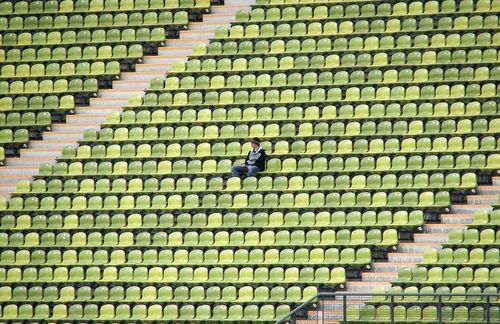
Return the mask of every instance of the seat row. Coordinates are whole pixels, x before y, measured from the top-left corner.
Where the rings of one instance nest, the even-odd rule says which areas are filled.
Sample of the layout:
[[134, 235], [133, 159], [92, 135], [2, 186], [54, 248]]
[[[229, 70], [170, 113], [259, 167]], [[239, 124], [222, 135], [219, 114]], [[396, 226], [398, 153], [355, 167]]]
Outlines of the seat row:
[[[220, 72], [238, 74], [246, 70], [260, 71], [269, 71], [284, 70], [288, 72], [293, 69], [319, 69], [326, 68], [331, 70], [341, 68], [393, 66], [397, 67], [425, 65], [431, 68], [436, 65], [442, 68], [449, 64], [476, 64], [497, 62], [498, 56], [497, 50], [492, 48], [482, 49], [472, 48], [474, 49], [444, 50], [435, 51], [429, 50], [423, 50], [403, 52], [399, 51], [391, 53], [382, 52], [376, 53], [352, 53], [301, 55], [296, 56], [269, 54], [261, 58], [256, 52], [254, 57], [248, 59], [244, 57], [226, 57], [217, 60], [213, 58], [193, 58], [187, 61], [178, 61], [173, 63], [171, 73], [175, 74], [184, 72], [183, 76], [201, 72], [206, 74]], [[199, 45], [195, 45], [196, 50]]]
[[4, 34], [1, 44], [4, 48], [7, 46], [14, 46], [22, 48], [26, 46], [44, 46], [63, 45], [74, 46], [76, 44], [88, 45], [89, 44], [137, 42], [163, 42], [165, 39], [165, 28], [158, 27], [151, 29], [143, 27], [137, 30], [129, 28], [121, 30], [115, 28], [106, 30], [102, 29], [91, 30], [69, 31], [62, 32], [54, 31], [48, 33], [44, 32], [38, 32], [32, 33], [28, 32], [24, 32], [17, 34], [11, 32]]
[[459, 248], [454, 250], [449, 248], [445, 248], [439, 251], [435, 249], [431, 249], [424, 251], [424, 258], [421, 264], [430, 265], [453, 265], [457, 264], [464, 265], [495, 265], [500, 263], [500, 252], [498, 248], [491, 248], [487, 249], [479, 248], [475, 248], [469, 251], [465, 248]]
[[95, 247], [117, 248], [122, 247], [148, 247], [155, 246], [164, 248], [171, 247], [181, 248], [192, 247], [214, 248], [259, 247], [268, 247], [275, 248], [279, 246], [307, 247], [318, 245], [341, 247], [348, 246], [356, 247], [363, 246], [389, 247], [397, 244], [397, 232], [394, 228], [382, 231], [378, 229], [367, 230], [357, 229], [352, 231], [343, 229], [336, 232], [332, 230], [311, 230], [307, 231], [299, 230], [292, 231], [284, 230], [277, 231], [267, 230], [261, 233], [256, 230], [245, 232], [239, 230], [230, 232], [226, 231], [213, 232], [205, 231], [200, 234], [194, 231], [184, 233], [177, 231], [168, 233], [159, 231], [152, 236], [149, 232], [140, 232], [136, 234], [129, 231], [120, 233], [116, 232], [108, 232], [104, 235], [100, 231], [84, 232], [78, 232], [71, 234], [64, 232], [45, 232], [41, 235], [35, 232], [23, 234], [19, 233], [10, 234], [0, 233], [0, 246], [6, 247], [29, 248], [45, 247], [49, 248], [58, 247], [82, 247], [86, 248]]
[[[275, 144], [265, 142], [263, 146], [271, 157], [279, 156], [283, 158], [291, 157], [295, 155], [325, 155], [334, 156], [368, 154], [372, 155], [389, 154], [427, 153], [431, 152], [442, 153], [454, 153], [466, 151], [482, 151], [488, 153], [493, 153], [497, 151], [500, 140], [495, 141], [494, 136], [486, 136], [481, 139], [475, 136], [467, 137], [456, 136], [450, 138], [438, 137], [432, 139], [428, 137], [408, 138], [400, 142], [394, 138], [385, 140], [381, 139], [363, 140], [342, 140], [338, 142], [331, 140], [327, 140], [322, 143], [320, 140], [302, 141], [294, 142], [291, 147], [288, 141], [279, 141]], [[149, 157], [160, 158], [160, 157], [173, 159], [182, 157], [186, 158], [193, 157], [203, 158], [208, 157], [227, 157], [243, 158], [250, 149], [250, 144], [236, 142], [220, 143], [206, 143], [197, 144], [191, 143], [181, 144], [176, 142], [167, 146], [163, 144], [142, 144], [138, 145], [132, 144], [111, 144], [107, 145], [99, 144], [94, 146], [82, 145], [78, 149], [70, 148], [65, 149], [62, 159], [69, 161], [85, 159], [89, 160], [110, 159], [145, 158]]]
[[[389, 321], [396, 323], [420, 322], [431, 323], [438, 321], [438, 311], [436, 306], [426, 306], [422, 305], [410, 306], [395, 306], [392, 311], [390, 306], [386, 305], [380, 306], [367, 305], [360, 309], [352, 307], [348, 311], [348, 317], [349, 323], [371, 323], [369, 322], [379, 323]], [[467, 306], [440, 306], [440, 315], [439, 320], [444, 322], [457, 323], [470, 321], [474, 323], [480, 323], [486, 321], [486, 313], [489, 312], [491, 317], [496, 319], [500, 314], [500, 309], [497, 307], [490, 307], [486, 309], [480, 306], [468, 308]]]
[[0, 268], [0, 282], [4, 284], [11, 283], [15, 284], [24, 283], [58, 283], [63, 284], [67, 282], [76, 283], [82, 282], [121, 283], [137, 282], [143, 284], [149, 283], [162, 284], [170, 283], [177, 284], [215, 283], [220, 284], [257, 284], [261, 283], [286, 285], [301, 284], [309, 284], [338, 286], [346, 282], [345, 268], [334, 268], [320, 267], [315, 269], [311, 267], [285, 267], [258, 267], [254, 269], [250, 267], [244, 267], [240, 269], [233, 267], [224, 268], [220, 267], [194, 267], [184, 267], [180, 268], [174, 267], [153, 267], [149, 268], [143, 267], [104, 267], [92, 266], [87, 268], [79, 267], [43, 267], [39, 269], [28, 267], [23, 269], [15, 267], [6, 268]]
[[126, 195], [120, 197], [113, 195], [98, 196], [94, 195], [88, 198], [84, 196], [78, 196], [73, 198], [62, 196], [56, 199], [50, 196], [39, 199], [35, 197], [14, 197], [8, 203], [2, 198], [0, 209], [4, 214], [8, 211], [13, 212], [46, 210], [72, 211], [125, 209], [130, 210], [168, 209], [173, 210], [200, 208], [215, 208], [223, 210], [232, 208], [247, 209], [291, 208], [296, 209], [304, 208], [309, 209], [330, 207], [343, 208], [402, 208], [419, 207], [438, 208], [447, 207], [451, 201], [448, 191], [441, 191], [436, 193], [429, 191], [420, 192], [409, 191], [404, 193], [395, 191], [390, 193], [382, 192], [371, 193], [367, 192], [355, 193], [351, 192], [343, 193], [332, 192], [327, 194], [321, 192], [315, 193], [283, 193], [253, 194], [237, 193], [233, 195], [225, 193], [219, 195], [213, 194], [207, 194], [201, 197], [197, 194], [188, 194], [184, 196], [178, 194], [164, 195], [141, 195], [137, 197]]
[[256, 228], [260, 229], [273, 228], [304, 228], [327, 227], [335, 228], [348, 227], [361, 227], [365, 228], [391, 226], [395, 227], [420, 226], [424, 223], [422, 210], [406, 211], [400, 210], [395, 212], [387, 211], [366, 211], [362, 212], [356, 211], [347, 212], [337, 211], [331, 213], [327, 211], [298, 213], [294, 212], [275, 212], [243, 213], [239, 214], [235, 213], [197, 213], [193, 215], [185, 212], [175, 216], [169, 213], [158, 214], [150, 213], [144, 215], [138, 214], [131, 214], [127, 216], [123, 214], [114, 214], [110, 215], [101, 213], [95, 215], [89, 214], [78, 215], [74, 214], [63, 216], [55, 214], [49, 216], [41, 215], [20, 215], [16, 217], [7, 215], [0, 218], [0, 226], [2, 230], [22, 231], [30, 229], [46, 230], [98, 229], [117, 229], [121, 228], [132, 229], [136, 228], [175, 229], [185, 229], [202, 228], [206, 229], [223, 228]]
[[180, 306], [173, 304], [168, 305], [152, 304], [147, 304], [138, 304], [133, 306], [125, 304], [116, 305], [110, 304], [97, 305], [93, 304], [75, 304], [71, 305], [59, 304], [51, 307], [47, 304], [40, 304], [35, 306], [31, 304], [24, 304], [20, 306], [13, 304], [8, 304], [3, 307], [0, 319], [5, 320], [44, 320], [48, 319], [52, 322], [65, 321], [83, 321], [87, 322], [116, 321], [170, 321], [190, 323], [224, 322], [229, 323], [248, 323], [253, 322], [270, 323], [278, 320], [290, 312], [290, 305], [275, 305], [233, 305], [229, 306], [223, 305], [210, 306], [206, 305], [186, 305]]
[[36, 16], [31, 16], [4, 18], [0, 16], [0, 28], [5, 31], [19, 32], [29, 30], [50, 30], [69, 29], [92, 28], [100, 28], [113, 27], [118, 28], [129, 27], [143, 27], [161, 25], [167, 25], [171, 28], [174, 27], [170, 25], [182, 25], [188, 23], [188, 12], [184, 11], [180, 11], [173, 13], [169, 11], [164, 11], [159, 14], [156, 12], [150, 12], [143, 14], [139, 12], [129, 14], [125, 13], [95, 15], [97, 14], [83, 15], [58, 15], [53, 18], [52, 16], [42, 16], [39, 18]]
[[355, 35], [372, 34], [374, 35], [414, 31], [441, 32], [452, 29], [456, 31], [465, 30], [471, 33], [485, 29], [493, 28], [495, 29], [499, 27], [499, 23], [498, 16], [493, 15], [483, 16], [477, 15], [470, 18], [463, 16], [453, 19], [449, 17], [440, 18], [437, 22], [437, 26], [435, 26], [435, 20], [430, 17], [416, 19], [414, 18], [392, 18], [385, 21], [381, 19], [375, 20], [358, 20], [352, 21], [346, 20], [338, 23], [335, 21], [324, 21], [329, 18], [313, 18], [304, 22], [292, 21], [284, 23], [280, 20], [273, 22], [267, 22], [263, 24], [235, 24], [230, 27], [219, 27], [215, 33], [215, 38], [220, 39], [255, 39], [279, 37], [297, 37], [321, 35], [336, 35], [343, 36], [352, 34]]
[[414, 83], [463, 81], [500, 80], [500, 68], [477, 67], [479, 68], [467, 67], [460, 69], [452, 67], [444, 70], [440, 68], [412, 70], [408, 68], [399, 70], [393, 69], [385, 70], [371, 69], [368, 73], [362, 70], [330, 72], [294, 72], [290, 71], [273, 74], [264, 73], [258, 74], [232, 75], [228, 77], [221, 75], [210, 76], [203, 75], [198, 77], [186, 76], [180, 78], [176, 76], [168, 77], [165, 81], [159, 77], [151, 80], [149, 89], [154, 91], [161, 90], [177, 91], [188, 89], [210, 89], [252, 87], [271, 87], [287, 85], [301, 86], [318, 85], [356, 84], [371, 83]]
[[409, 285], [413, 283], [417, 283], [434, 285], [447, 286], [462, 285], [469, 286], [477, 284], [498, 286], [500, 282], [500, 268], [493, 268], [489, 269], [485, 267], [476, 268], [468, 267], [433, 267], [428, 269], [424, 267], [418, 267], [414, 269], [406, 268], [399, 271], [397, 280], [395, 282], [399, 285]]
[[31, 65], [27, 64], [18, 64], [20, 65], [7, 64], [2, 66], [0, 71], [2, 79], [37, 77], [77, 76], [94, 76], [102, 78], [108, 76], [118, 76], [121, 70], [119, 61], [111, 61], [106, 63], [102, 62], [95, 62], [91, 63], [87, 62], [75, 63], [70, 62], [59, 64], [61, 63], [50, 63], [45, 65], [41, 63]]
[[105, 11], [110, 12], [122, 11], [126, 12], [135, 11], [146, 11], [150, 10], [182, 8], [201, 7], [206, 7], [210, 5], [207, 2], [198, 0], [149, 0], [142, 1], [136, 0], [101, 0], [97, 1], [83, 0], [78, 1], [68, 0], [62, 1], [6, 1], [1, 3], [0, 8], [0, 15], [18, 15], [50, 13], [53, 14], [76, 13], [101, 12]]
[[98, 91], [98, 80], [94, 78], [82, 79], [77, 78], [73, 79], [69, 79], [45, 80], [40, 81], [36, 80], [22, 81], [19, 80], [10, 82], [6, 81], [0, 81], [0, 95], [33, 94], [43, 94], [60, 93], [64, 94], [68, 92], [80, 93], [81, 92], [89, 92], [94, 93]]
[[22, 128], [14, 131], [11, 129], [1, 129], [0, 132], [0, 145], [8, 146], [10, 144], [26, 144], [29, 140], [29, 131], [26, 129]]
[[[457, 303], [459, 304], [465, 301], [469, 304], [474, 304], [485, 303], [488, 299], [492, 302], [498, 301], [498, 296], [474, 296], [474, 294], [498, 294], [498, 288], [493, 286], [487, 286], [483, 288], [479, 286], [456, 286], [452, 287], [444, 286], [439, 286], [435, 288], [431, 286], [424, 286], [420, 287], [414, 286], [409, 286], [404, 288], [396, 285], [387, 289], [383, 288], [375, 290], [372, 292], [383, 293], [387, 292], [397, 294], [405, 293], [408, 295], [394, 295], [393, 300], [397, 303], [413, 303], [417, 302], [428, 303], [437, 303], [440, 298], [442, 302], [448, 304]], [[391, 298], [388, 296], [380, 296], [372, 297], [373, 303], [389, 303]], [[451, 293], [456, 295], [446, 295]], [[416, 294], [422, 294], [420, 296]]]
[[[240, 35], [245, 37], [266, 36], [283, 36], [309, 34], [347, 34], [351, 32], [358, 34], [363, 32], [368, 33], [391, 33], [403, 31], [421, 31], [458, 30], [469, 30], [498, 27], [498, 17], [474, 11], [462, 12], [462, 15], [450, 13], [438, 16], [431, 14], [410, 17], [403, 15], [380, 16], [375, 19], [368, 17], [349, 19], [340, 19], [336, 18], [338, 7], [334, 6], [329, 9], [325, 6], [318, 6], [313, 9], [309, 7], [301, 7], [298, 13], [299, 17], [294, 17], [294, 7], [289, 7], [285, 9], [290, 17], [283, 20], [278, 17], [274, 19], [246, 21], [240, 21], [230, 27], [220, 27], [216, 33], [217, 38], [233, 37]], [[266, 12], [275, 11], [280, 9], [274, 8]], [[250, 11], [250, 15], [260, 9]]]
[[[426, 118], [439, 118], [467, 117], [471, 118], [481, 115], [496, 115], [499, 109], [497, 103], [493, 101], [487, 101], [482, 103], [475, 101], [465, 102], [454, 102], [450, 104], [446, 102], [434, 103], [408, 103], [404, 104], [392, 103], [387, 105], [379, 104], [344, 105], [337, 107], [329, 105], [322, 107], [307, 105], [303, 107], [288, 107], [284, 106], [270, 107], [248, 107], [243, 109], [239, 108], [193, 109], [156, 109], [152, 111], [144, 109], [134, 110], [126, 110], [121, 113], [115, 112], [108, 114], [104, 127], [120, 127], [115, 124], [160, 124], [164, 126], [181, 123], [193, 124], [197, 122], [209, 123], [230, 122], [259, 122], [282, 121], [286, 120], [292, 122], [299, 121], [308, 122], [334, 119], [339, 122], [349, 122], [355, 119], [359, 122], [369, 119], [376, 121], [380, 119], [393, 122], [402, 121], [409, 119], [414, 120]], [[163, 102], [164, 94], [159, 95], [152, 93], [144, 95], [144, 105], [153, 106]], [[134, 97], [130, 104], [135, 106], [143, 102], [141, 97]], [[133, 100], [139, 100], [137, 104]]]
[[334, 52], [355, 51], [384, 51], [400, 49], [442, 49], [443, 47], [466, 48], [477, 46], [497, 46], [500, 42], [500, 32], [492, 33], [484, 32], [477, 35], [470, 33], [465, 33], [461, 35], [457, 33], [451, 34], [436, 33], [429, 40], [429, 36], [422, 34], [413, 37], [408, 35], [395, 36], [369, 36], [365, 39], [358, 36], [353, 38], [341, 37], [336, 37], [334, 41], [327, 37], [318, 39], [301, 37], [302, 40], [294, 39], [290, 36], [283, 39], [271, 40], [260, 40], [253, 43], [251, 41], [238, 43], [229, 39], [224, 42], [218, 41], [214, 41], [209, 44], [204, 46], [199, 43], [193, 50], [193, 56], [200, 58], [223, 55], [233, 56], [233, 60], [252, 53], [259, 54], [301, 53], [322, 52]]
[[[204, 94], [200, 91], [186, 92], [181, 91], [173, 93], [169, 92], [163, 96], [161, 106], [170, 106], [177, 109], [183, 107], [192, 107], [236, 105], [290, 104], [314, 102], [318, 104], [322, 102], [350, 103], [375, 101], [399, 101], [448, 100], [459, 99], [463, 100], [467, 98], [474, 99], [481, 97], [485, 98], [498, 96], [500, 91], [494, 83], [485, 83], [481, 84], [459, 84], [425, 85], [421, 86], [413, 85], [404, 86], [400, 85], [374, 87], [370, 86], [361, 87], [353, 86], [348, 87], [336, 86], [282, 86], [267, 90], [253, 90], [251, 86], [245, 90], [232, 91], [228, 90], [222, 91], [209, 91]], [[124, 108], [135, 109], [134, 104], [141, 104], [137, 97], [129, 98], [129, 105]], [[159, 103], [154, 103], [155, 107]]]
[[[343, 4], [342, 0], [333, 2], [322, 0], [314, 0], [312, 3], [319, 4], [330, 4], [336, 6], [341, 14], [349, 17], [368, 16], [377, 14], [387, 16], [392, 14], [399, 15], [418, 15], [424, 13], [432, 14], [447, 13], [453, 12], [457, 10], [457, 4], [459, 11], [468, 11], [475, 6], [477, 11], [490, 11], [498, 5], [497, 1], [493, 0], [483, 0], [473, 1], [469, 0], [453, 1], [443, 1], [441, 2], [429, 0], [419, 1], [389, 2], [360, 4], [356, 3], [349, 3]], [[258, 0], [256, 4], [268, 10], [276, 6], [283, 8], [287, 8], [291, 6], [310, 6], [311, 0]]]
[[[495, 229], [491, 228], [480, 230], [472, 228], [473, 229], [459, 230], [455, 230], [450, 232], [448, 242], [444, 244], [447, 246], [471, 246], [480, 245], [495, 246], [500, 245], [500, 231], [496, 231]], [[491, 224], [491, 226], [495, 226], [497, 224]]]
[[0, 128], [12, 128], [21, 126], [22, 127], [32, 126], [41, 127], [50, 126], [52, 121], [50, 112], [37, 112], [39, 113], [29, 112], [20, 113], [14, 112], [8, 113], [0, 113]]
[[490, 212], [486, 211], [487, 210], [479, 211], [478, 211], [473, 214], [473, 220], [472, 224], [468, 225], [468, 228], [472, 227], [491, 226], [500, 225], [500, 210], [497, 209]]
[[223, 265], [232, 265], [236, 266], [247, 265], [275, 264], [308, 265], [368, 265], [371, 261], [371, 254], [369, 248], [362, 248], [356, 251], [351, 248], [343, 249], [339, 252], [337, 248], [324, 249], [320, 248], [309, 250], [305, 248], [299, 249], [269, 249], [265, 251], [258, 249], [240, 249], [234, 250], [230, 249], [219, 251], [211, 249], [205, 251], [197, 249], [189, 250], [182, 249], [174, 250], [164, 249], [159, 254], [157, 250], [150, 249], [145, 251], [137, 250], [126, 251], [118, 249], [114, 250], [110, 259], [107, 250], [99, 250], [93, 251], [89, 249], [78, 251], [65, 249], [63, 253], [59, 250], [50, 250], [47, 254], [42, 250], [36, 251], [22, 250], [16, 251], [5, 249], [0, 256], [0, 264], [4, 266], [15, 265], [69, 265]]
[[44, 287], [34, 285], [30, 287], [22, 286], [13, 287], [5, 286], [0, 287], [0, 297], [3, 302], [14, 301], [29, 301], [34, 300], [50, 302], [57, 301], [61, 303], [74, 301], [85, 302], [159, 302], [197, 303], [201, 302], [212, 303], [247, 303], [251, 302], [258, 303], [266, 302], [277, 303], [295, 303], [305, 301], [317, 294], [317, 287], [311, 286], [302, 287], [298, 286], [291, 286], [287, 288], [279, 286], [244, 286], [238, 287], [229, 285], [222, 288], [218, 286], [181, 286], [173, 287], [167, 285], [158, 288], [154, 286], [132, 286], [126, 287], [119, 285], [108, 286], [102, 285], [96, 287], [82, 286], [78, 287], [66, 286], [60, 288], [53, 286]]
[[166, 177], [160, 180], [155, 178], [144, 180], [140, 178], [134, 178], [130, 179], [120, 178], [112, 180], [105, 177], [96, 181], [92, 179], [84, 179], [80, 181], [73, 179], [62, 181], [58, 179], [47, 181], [43, 179], [37, 179], [31, 184], [29, 180], [18, 181], [15, 195], [26, 194], [41, 196], [46, 193], [55, 196], [61, 193], [68, 193], [81, 195], [88, 194], [146, 193], [171, 192], [175, 191], [182, 192], [205, 192], [210, 191], [217, 192], [221, 191], [236, 192], [303, 191], [324, 190], [328, 191], [359, 190], [379, 190], [384, 189], [388, 190], [441, 188], [460, 189], [475, 188], [477, 184], [476, 173], [466, 173], [462, 175], [455, 173], [444, 174], [440, 173], [430, 174], [426, 173], [410, 174], [406, 173], [401, 175], [389, 174], [385, 175], [373, 174], [368, 176], [362, 175], [349, 176], [344, 174], [336, 177], [331, 175], [319, 176], [313, 175], [305, 177], [301, 176], [280, 176], [274, 177], [264, 176], [259, 178], [249, 177], [242, 180], [236, 177], [228, 179], [226, 183], [222, 177], [208, 178], [204, 177], [188, 178], [189, 177], [172, 178]]
[[[384, 173], [400, 171], [406, 172], [410, 171], [437, 170], [456, 170], [481, 169], [495, 169], [500, 161], [500, 154], [494, 153], [487, 156], [483, 154], [467, 155], [469, 154], [445, 155], [440, 156], [430, 155], [424, 157], [420, 155], [404, 156], [381, 156], [376, 159], [372, 157], [351, 157], [347, 158], [337, 157], [328, 159], [324, 157], [295, 159], [291, 158], [283, 159], [273, 158], [268, 161], [266, 170], [262, 174], [270, 175], [279, 173], [286, 174], [310, 172], [320, 173], [327, 172], [331, 174], [379, 172]], [[201, 173], [226, 175], [235, 162], [228, 159], [216, 160], [211, 159], [203, 161], [197, 160], [188, 161], [184, 160], [168, 161], [135, 161], [129, 163], [125, 161], [106, 162], [75, 162], [69, 163], [59, 162], [54, 165], [46, 163], [41, 164], [39, 170], [39, 177], [73, 178], [85, 175], [86, 178], [91, 177], [98, 179], [103, 176], [114, 177], [132, 177], [140, 174], [149, 176], [172, 174], [176, 175], [191, 174], [195, 172]], [[243, 161], [237, 159], [236, 164]]]
[[[312, 139], [327, 138], [333, 136], [337, 138], [345, 137], [352, 138], [360, 135], [364, 137], [397, 135], [402, 136], [435, 135], [449, 135], [494, 133], [500, 128], [500, 118], [482, 118], [474, 120], [461, 118], [457, 123], [454, 119], [441, 120], [430, 120], [425, 123], [421, 120], [405, 121], [383, 121], [378, 123], [371, 121], [361, 123], [357, 121], [347, 122], [320, 122], [315, 124], [307, 122], [279, 124], [275, 123], [269, 124], [264, 124], [252, 122], [221, 125], [209, 125], [179, 126], [175, 127], [167, 126], [160, 128], [156, 126], [127, 128], [127, 127], [112, 128], [104, 127], [98, 133], [95, 129], [85, 131], [83, 140], [79, 144], [96, 143], [102, 142], [107, 143], [117, 142], [124, 144], [131, 142], [138, 144], [142, 141], [147, 142], [154, 142], [159, 139], [171, 139], [175, 141], [212, 139], [227, 140], [235, 140], [239, 138], [258, 137], [262, 140], [271, 139], [278, 139], [292, 136], [298, 139], [304, 136]], [[292, 151], [297, 151], [297, 148], [304, 145], [304, 141], [291, 143]]]
[[[310, 20], [311, 18], [324, 19], [329, 15], [333, 18], [365, 18], [376, 16], [384, 17], [414, 15], [438, 15], [446, 12], [449, 16], [454, 12], [462, 13], [477, 12], [488, 12], [492, 10], [490, 1], [485, 1], [460, 1], [459, 4], [453, 1], [443, 1], [441, 11], [439, 8], [439, 3], [435, 1], [425, 1], [425, 3], [417, 1], [390, 3], [385, 2], [381, 3], [368, 3], [364, 4], [348, 3], [344, 4], [340, 2], [329, 3], [324, 1], [313, 1], [319, 4], [314, 7], [306, 3], [296, 9], [291, 2], [286, 6], [270, 6], [266, 8], [254, 7], [251, 11], [241, 10], [236, 13], [236, 22], [248, 22], [246, 21], [258, 22], [268, 20], [272, 21], [302, 19]], [[497, 5], [495, 0], [493, 4], [494, 11]]]
[[121, 59], [125, 61], [130, 60], [139, 59], [143, 57], [143, 47], [139, 44], [133, 44], [129, 46], [123, 45], [110, 46], [108, 45], [98, 46], [76, 46], [67, 48], [63, 47], [58, 47], [52, 48], [46, 47], [42, 47], [38, 49], [28, 47], [22, 50], [15, 48], [7, 50], [0, 49], [0, 62], [11, 63], [29, 63], [54, 62], [59, 63], [62, 61], [76, 61], [87, 60], [92, 61], [96, 59], [103, 60], [114, 60]]
[[75, 99], [73, 95], [63, 95], [59, 96], [53, 95], [47, 95], [43, 96], [37, 95], [33, 95], [28, 97], [24, 96], [8, 97], [4, 97], [0, 98], [0, 110], [5, 111], [13, 110], [25, 112], [27, 110], [70, 110], [75, 108]]

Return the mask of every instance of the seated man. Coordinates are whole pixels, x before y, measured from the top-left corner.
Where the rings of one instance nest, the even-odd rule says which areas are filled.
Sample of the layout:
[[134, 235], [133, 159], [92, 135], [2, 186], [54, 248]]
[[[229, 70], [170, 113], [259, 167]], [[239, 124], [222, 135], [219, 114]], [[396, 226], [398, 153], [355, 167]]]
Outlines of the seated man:
[[244, 174], [247, 174], [247, 176], [254, 176], [257, 172], [264, 171], [267, 157], [265, 150], [260, 146], [260, 140], [257, 138], [253, 138], [250, 143], [251, 143], [252, 150], [248, 153], [244, 163], [240, 165], [231, 167], [232, 176], [236, 177], [240, 177]]

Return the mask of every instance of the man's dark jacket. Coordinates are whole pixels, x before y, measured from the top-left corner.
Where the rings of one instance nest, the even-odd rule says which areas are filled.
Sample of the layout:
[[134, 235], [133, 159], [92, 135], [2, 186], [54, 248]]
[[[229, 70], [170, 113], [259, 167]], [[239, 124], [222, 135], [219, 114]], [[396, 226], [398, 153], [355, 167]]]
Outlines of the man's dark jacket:
[[[253, 150], [249, 151], [245, 160], [245, 164], [249, 166], [253, 165], [258, 167], [261, 171], [265, 170], [266, 160], [267, 162], [267, 156], [265, 151], [261, 146], [257, 152], [253, 152]], [[255, 156], [253, 157], [257, 159], [252, 163], [251, 158], [251, 156], [252, 152]]]

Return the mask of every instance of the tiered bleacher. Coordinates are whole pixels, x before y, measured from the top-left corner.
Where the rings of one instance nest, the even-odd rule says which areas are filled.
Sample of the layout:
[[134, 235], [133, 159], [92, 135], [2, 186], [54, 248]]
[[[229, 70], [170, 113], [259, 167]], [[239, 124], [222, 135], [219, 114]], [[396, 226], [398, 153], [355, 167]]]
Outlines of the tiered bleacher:
[[[438, 305], [440, 305], [441, 319], [444, 322], [470, 321], [474, 323], [486, 323], [486, 316], [491, 323], [498, 323], [500, 319], [500, 300], [498, 296], [500, 280], [500, 232], [498, 228], [500, 221], [500, 210], [496, 209], [491, 212], [485, 211], [475, 212], [472, 224], [468, 225], [466, 230], [456, 230], [450, 233], [448, 242], [443, 244], [443, 250], [429, 249], [424, 252], [424, 258], [414, 270], [409, 268], [400, 270], [397, 281], [387, 291], [391, 293], [406, 293], [410, 295], [393, 297], [394, 309], [394, 314], [400, 322], [413, 321], [433, 322], [438, 319]], [[390, 319], [390, 309], [391, 297], [376, 297], [360, 310], [356, 308], [349, 308], [349, 322], [379, 322]], [[427, 294], [439, 293], [444, 295], [440, 297], [436, 295], [411, 295], [416, 293]], [[378, 293], [385, 292], [384, 288], [373, 291]], [[494, 294], [491, 296], [481, 296], [477, 294]], [[485, 311], [485, 307], [489, 310], [489, 314]]]
[[174, 37], [180, 29], [184, 29], [191, 18], [207, 9], [211, 3], [203, 0], [153, 0], [149, 1], [119, 0], [83, 0], [75, 1], [71, 0], [53, 1], [1, 1], [0, 6], [0, 121], [0, 138], [1, 162], [6, 152], [8, 156], [18, 154], [19, 149], [27, 146], [29, 140], [41, 138], [41, 132], [50, 128], [52, 122], [63, 122], [65, 114], [72, 112], [77, 106], [88, 104], [90, 98], [96, 96], [99, 89], [110, 88], [112, 80], [118, 79], [121, 71], [130, 71], [134, 62], [140, 62], [144, 54], [152, 51], [168, 37]]
[[[498, 131], [498, 46], [500, 42], [498, 19], [500, 1], [391, 1], [259, 1], [250, 12], [241, 11], [232, 27], [219, 29], [210, 44], [197, 44], [189, 61], [176, 63], [165, 80], [155, 79], [144, 97], [133, 96], [123, 114], [113, 113], [99, 132], [87, 130], [78, 148], [67, 147], [55, 165], [43, 164], [33, 182], [22, 181], [10, 201], [0, 201], [0, 276], [1, 320], [67, 322], [131, 321], [212, 322], [274, 322], [319, 291], [330, 291], [343, 286], [348, 278], [358, 278], [374, 258], [382, 258], [398, 243], [398, 237], [408, 237], [426, 221], [449, 207], [453, 197], [477, 186], [477, 176], [497, 170], [500, 163]], [[422, 265], [413, 273], [401, 273], [395, 289], [419, 289], [429, 279], [438, 290], [469, 289], [489, 291], [498, 286], [498, 269], [473, 257], [470, 265]], [[249, 149], [248, 138], [259, 136], [270, 157], [266, 170], [253, 177], [241, 179], [228, 176], [231, 166], [241, 162]], [[369, 305], [353, 316], [363, 322], [385, 320], [388, 305]], [[424, 320], [436, 320], [433, 306], [412, 305]], [[495, 263], [494, 250], [484, 252], [484, 258]], [[484, 315], [477, 306], [470, 318]], [[449, 303], [450, 315], [459, 308]]]

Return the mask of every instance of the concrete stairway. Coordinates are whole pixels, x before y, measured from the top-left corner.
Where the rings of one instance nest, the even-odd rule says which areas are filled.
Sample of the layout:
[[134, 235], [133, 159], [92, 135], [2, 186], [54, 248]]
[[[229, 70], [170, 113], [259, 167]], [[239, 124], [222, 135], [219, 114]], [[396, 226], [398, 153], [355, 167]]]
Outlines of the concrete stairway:
[[[474, 212], [482, 210], [492, 211], [492, 205], [498, 203], [500, 192], [500, 177], [492, 177], [492, 185], [480, 185], [473, 194], [467, 195], [466, 200], [463, 204], [452, 204], [448, 212], [439, 216], [439, 223], [430, 223], [424, 225], [421, 232], [414, 234], [412, 241], [400, 242], [394, 252], [389, 252], [387, 261], [373, 262], [370, 267], [370, 271], [363, 272], [360, 281], [347, 281], [345, 292], [369, 292], [376, 288], [383, 287], [387, 288], [391, 286], [390, 282], [396, 279], [400, 269], [409, 267], [414, 269], [423, 259], [423, 253], [426, 249], [433, 248], [440, 249], [442, 243], [448, 242], [448, 235], [452, 230], [461, 229], [466, 229], [468, 224], [472, 222]], [[339, 300], [324, 300], [316, 308], [308, 311], [308, 319], [299, 320], [295, 323], [308, 324], [330, 324], [337, 323], [342, 317], [343, 301]], [[349, 299], [348, 302], [350, 306], [357, 304], [361, 307], [363, 298], [359, 297], [355, 300]]]
[[60, 156], [63, 147], [70, 145], [76, 146], [78, 140], [83, 139], [83, 132], [88, 128], [100, 129], [100, 125], [105, 121], [108, 113], [117, 111], [121, 112], [123, 106], [128, 103], [128, 98], [134, 94], [143, 94], [145, 89], [149, 86], [150, 80], [157, 77], [164, 78], [174, 62], [187, 59], [192, 52], [192, 45], [201, 42], [208, 43], [209, 39], [214, 36], [215, 29], [220, 26], [226, 26], [235, 20], [235, 13], [239, 10], [248, 8], [256, 0], [225, 0], [224, 5], [218, 5], [210, 7], [210, 13], [203, 15], [203, 21], [189, 23], [187, 29], [180, 31], [179, 39], [166, 39], [164, 47], [159, 47], [157, 55], [145, 56], [142, 63], [136, 65], [134, 72], [122, 73], [119, 80], [113, 81], [111, 90], [99, 90], [97, 98], [90, 99], [89, 106], [75, 108], [74, 114], [67, 116], [66, 123], [54, 124], [51, 131], [44, 132], [42, 140], [31, 141], [29, 147], [21, 150], [20, 158], [7, 158], [4, 166], [0, 167], [0, 195], [7, 196], [16, 189], [16, 183], [20, 180], [29, 179], [38, 172], [39, 165], [43, 163], [55, 163], [55, 159]]

